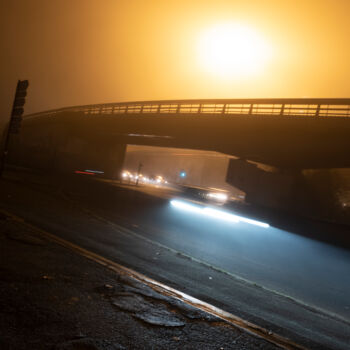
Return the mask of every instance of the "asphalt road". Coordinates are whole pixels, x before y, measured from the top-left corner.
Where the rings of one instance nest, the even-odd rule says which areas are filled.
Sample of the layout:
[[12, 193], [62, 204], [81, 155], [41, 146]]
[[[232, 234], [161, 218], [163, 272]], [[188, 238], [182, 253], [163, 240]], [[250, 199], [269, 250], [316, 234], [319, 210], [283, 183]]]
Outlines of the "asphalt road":
[[[311, 239], [308, 232], [303, 235], [271, 226], [267, 228], [244, 222], [230, 222], [204, 213], [196, 212], [196, 208], [207, 207], [192, 203], [180, 197], [182, 195], [153, 187], [148, 187], [140, 191], [165, 199], [162, 205], [141, 207], [136, 205], [132, 215], [122, 214], [124, 218], [128, 217], [133, 226], [134, 231], [146, 238], [162, 244], [228, 273], [250, 281], [309, 305], [339, 316], [350, 322], [350, 251], [341, 247]], [[108, 202], [107, 196], [99, 206], [95, 205], [93, 209], [114, 222], [118, 222], [120, 218], [114, 205], [101, 207]], [[233, 210], [217, 207], [218, 210], [252, 219], [257, 218]], [[170, 204], [172, 197], [180, 202], [185, 203], [184, 207], [177, 207]], [[339, 229], [328, 225], [329, 235], [338, 234]], [[340, 229], [348, 233], [350, 238], [350, 228], [343, 225]], [[305, 228], [309, 230], [316, 230], [321, 228], [317, 225]], [[265, 223], [261, 218], [259, 222]]]
[[272, 226], [265, 228], [242, 222], [236, 223], [221, 220], [200, 212], [189, 211], [170, 205], [168, 193], [159, 193], [155, 196], [106, 183], [97, 183], [81, 177], [73, 179], [45, 179], [30, 175], [26, 176], [18, 175], [15, 182], [12, 174], [11, 180], [1, 187], [2, 205], [10, 209], [30, 221], [62, 237], [197, 297], [309, 347], [316, 349], [348, 349], [350, 344], [350, 251], [333, 244], [322, 242], [309, 237], [321, 236], [330, 238], [348, 234], [348, 227], [313, 223], [303, 224], [293, 223], [294, 230], [285, 230]]
[[[317, 307], [340, 316], [350, 321], [350, 251], [346, 249], [322, 242], [285, 230], [271, 226], [267, 228], [244, 222], [228, 222], [220, 218], [209, 216], [205, 213], [192, 211], [192, 204], [182, 200], [179, 203], [187, 203], [182, 207], [175, 207], [167, 204], [156, 211], [148, 211], [146, 215], [142, 215], [139, 226], [144, 228], [138, 232], [142, 235], [216, 267], [226, 272], [254, 282], [264, 287], [278, 292], [308, 305]], [[238, 214], [234, 211], [225, 210], [226, 213]], [[114, 213], [109, 212], [111, 219]], [[194, 205], [195, 209], [202, 206]], [[247, 218], [248, 213], [243, 216]], [[348, 233], [350, 235], [350, 227]]]

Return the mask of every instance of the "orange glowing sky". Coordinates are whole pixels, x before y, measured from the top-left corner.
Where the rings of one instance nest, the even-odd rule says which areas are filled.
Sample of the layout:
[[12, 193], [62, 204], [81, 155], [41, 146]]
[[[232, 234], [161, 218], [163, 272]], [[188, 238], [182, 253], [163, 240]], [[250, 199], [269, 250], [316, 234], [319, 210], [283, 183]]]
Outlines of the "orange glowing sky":
[[[0, 2], [1, 50], [0, 112], [3, 120], [8, 118], [17, 79], [29, 79], [31, 84], [25, 109], [26, 113], [71, 105], [123, 101], [161, 99], [264, 97], [350, 97], [350, 20], [350, 0], [261, 1], [237, 0], [194, 1], [184, 0], [169, 1], [113, 0], [6, 0]], [[251, 34], [246, 37], [219, 28], [238, 27]], [[214, 56], [211, 47], [222, 50], [222, 54]], [[227, 40], [227, 33], [236, 36], [235, 40]]]

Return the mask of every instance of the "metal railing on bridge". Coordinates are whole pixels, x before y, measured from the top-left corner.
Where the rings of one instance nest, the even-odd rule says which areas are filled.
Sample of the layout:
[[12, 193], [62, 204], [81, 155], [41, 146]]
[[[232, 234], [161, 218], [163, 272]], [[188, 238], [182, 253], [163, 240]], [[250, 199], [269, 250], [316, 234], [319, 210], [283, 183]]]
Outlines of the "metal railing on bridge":
[[187, 114], [198, 115], [241, 115], [289, 116], [312, 117], [350, 117], [350, 99], [204, 99], [200, 100], [173, 100], [130, 102], [124, 102], [67, 107], [28, 115], [25, 117], [34, 117], [54, 114], [62, 112], [83, 112], [86, 114], [111, 114], [115, 115], [138, 114], [178, 114], [183, 115]]

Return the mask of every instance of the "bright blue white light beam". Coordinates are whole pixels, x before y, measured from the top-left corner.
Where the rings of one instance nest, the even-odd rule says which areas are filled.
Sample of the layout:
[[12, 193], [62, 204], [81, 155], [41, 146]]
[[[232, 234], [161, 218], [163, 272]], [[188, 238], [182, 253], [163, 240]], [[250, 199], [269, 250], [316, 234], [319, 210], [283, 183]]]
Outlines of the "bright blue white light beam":
[[203, 207], [194, 205], [187, 202], [176, 200], [171, 200], [170, 202], [172, 206], [177, 207], [175, 208], [181, 209], [203, 215], [211, 217], [218, 219], [235, 223], [243, 222], [265, 228], [269, 228], [270, 226], [269, 224], [265, 223], [255, 220], [236, 215], [209, 207]]

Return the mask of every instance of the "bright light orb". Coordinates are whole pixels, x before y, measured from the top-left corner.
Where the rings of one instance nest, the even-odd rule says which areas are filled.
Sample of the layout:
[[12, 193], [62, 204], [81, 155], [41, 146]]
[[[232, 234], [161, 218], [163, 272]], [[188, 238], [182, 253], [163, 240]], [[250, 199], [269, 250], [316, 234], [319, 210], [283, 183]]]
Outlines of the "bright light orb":
[[251, 28], [236, 24], [229, 23], [213, 27], [203, 33], [200, 38], [199, 43], [199, 59], [204, 69], [215, 75], [227, 78], [237, 77], [257, 74], [263, 69], [270, 55], [270, 48], [260, 35]]

